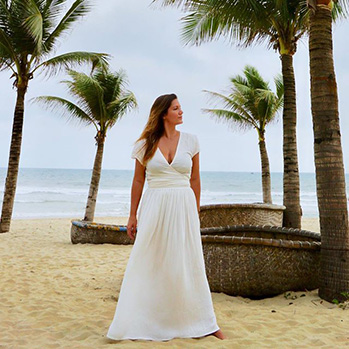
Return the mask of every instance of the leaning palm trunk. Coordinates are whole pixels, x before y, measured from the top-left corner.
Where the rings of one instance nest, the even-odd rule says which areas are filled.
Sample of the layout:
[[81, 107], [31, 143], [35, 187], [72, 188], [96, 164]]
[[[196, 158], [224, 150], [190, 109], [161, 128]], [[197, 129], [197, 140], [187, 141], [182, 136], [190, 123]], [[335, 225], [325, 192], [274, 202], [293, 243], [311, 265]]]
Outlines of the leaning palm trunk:
[[0, 233], [9, 232], [15, 197], [18, 176], [22, 139], [24, 112], [24, 102], [27, 89], [27, 82], [22, 85], [17, 87], [17, 98], [14, 116], [11, 144], [10, 148], [9, 161], [6, 179], [3, 202], [0, 225]]
[[321, 250], [321, 270], [319, 294], [321, 298], [330, 301], [334, 299], [344, 300], [345, 296], [340, 293], [349, 291], [349, 238], [347, 200], [339, 120], [337, 88], [335, 76], [332, 47], [332, 22], [331, 11], [327, 6], [319, 5], [311, 15], [310, 22], [310, 36], [309, 40], [310, 56], [311, 96], [314, 137], [314, 148], [318, 202], [322, 245]]
[[283, 153], [284, 163], [283, 186], [283, 203], [286, 208], [284, 212], [283, 225], [284, 227], [301, 228], [300, 187], [297, 150], [296, 129], [297, 116], [296, 107], [296, 96], [295, 81], [293, 63], [293, 56], [290, 54], [282, 54], [281, 57], [284, 88], [283, 129]]
[[262, 177], [263, 202], [266, 203], [272, 203], [271, 190], [271, 185], [270, 172], [269, 161], [266, 147], [264, 139], [259, 140], [259, 146], [261, 159]]
[[99, 186], [100, 181], [102, 164], [103, 154], [104, 148], [105, 136], [99, 131], [96, 137], [97, 145], [97, 150], [92, 174], [87, 203], [85, 213], [84, 221], [93, 221], [94, 217], [97, 197]]

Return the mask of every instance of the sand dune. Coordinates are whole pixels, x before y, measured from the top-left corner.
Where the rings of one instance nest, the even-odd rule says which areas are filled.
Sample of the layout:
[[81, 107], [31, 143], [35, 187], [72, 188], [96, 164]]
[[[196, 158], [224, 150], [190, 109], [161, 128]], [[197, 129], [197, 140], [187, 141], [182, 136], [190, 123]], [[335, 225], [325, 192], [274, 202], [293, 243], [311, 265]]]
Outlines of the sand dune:
[[[115, 346], [130, 348], [151, 348], [155, 347], [182, 348], [260, 348], [268, 347], [277, 348], [313, 347], [330, 348], [349, 347], [349, 310], [343, 310], [332, 304], [323, 301], [317, 296], [317, 291], [307, 292], [296, 292], [262, 300], [253, 300], [213, 293], [213, 300], [218, 323], [229, 339], [221, 341], [212, 336], [198, 339], [177, 339], [166, 342], [126, 341], [115, 342], [104, 337], [113, 316], [122, 278], [132, 246], [100, 245], [71, 245], [70, 240], [70, 219], [44, 219], [40, 220], [13, 220], [11, 233], [0, 234], [1, 278], [0, 311], [0, 348], [107, 348]], [[316, 219], [305, 219], [302, 228], [318, 231], [319, 227]], [[97, 218], [101, 222], [125, 224], [125, 218]]]

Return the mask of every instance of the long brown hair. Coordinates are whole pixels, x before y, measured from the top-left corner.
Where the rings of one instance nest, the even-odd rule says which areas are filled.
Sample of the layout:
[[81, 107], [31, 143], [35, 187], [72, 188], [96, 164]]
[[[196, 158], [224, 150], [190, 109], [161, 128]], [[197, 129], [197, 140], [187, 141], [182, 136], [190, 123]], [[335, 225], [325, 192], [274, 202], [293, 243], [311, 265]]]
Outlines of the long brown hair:
[[159, 140], [164, 133], [164, 122], [163, 118], [166, 114], [171, 105], [173, 100], [177, 99], [177, 96], [174, 94], [166, 94], [158, 97], [154, 102], [151, 108], [149, 117], [146, 125], [138, 141], [143, 139], [145, 140], [144, 149], [143, 163], [145, 164], [152, 158], [156, 151]]

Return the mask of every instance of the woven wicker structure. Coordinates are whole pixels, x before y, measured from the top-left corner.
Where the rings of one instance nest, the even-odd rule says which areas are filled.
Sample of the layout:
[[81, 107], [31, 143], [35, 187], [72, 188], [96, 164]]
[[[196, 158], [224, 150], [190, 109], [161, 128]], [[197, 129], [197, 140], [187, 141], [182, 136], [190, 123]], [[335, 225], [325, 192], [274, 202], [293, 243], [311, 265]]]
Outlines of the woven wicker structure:
[[256, 204], [225, 204], [205, 205], [200, 207], [200, 223], [202, 228], [211, 227], [215, 227], [231, 225], [243, 225], [247, 224], [256, 225], [261, 225], [282, 226], [283, 211], [285, 210], [285, 206], [270, 204], [254, 203]]
[[74, 244], [81, 243], [104, 244], [102, 243], [123, 244], [133, 244], [133, 240], [129, 238], [126, 232], [127, 231], [126, 226], [122, 226], [107, 224], [102, 224], [90, 222], [80, 221], [72, 221], [71, 232], [71, 242]]
[[[230, 295], [257, 298], [272, 296], [291, 290], [310, 290], [318, 287], [320, 260], [320, 234], [308, 231], [270, 226], [236, 225], [232, 226], [207, 228], [201, 228], [203, 249], [207, 276], [212, 292], [222, 292]], [[87, 243], [100, 244], [104, 243], [121, 244], [133, 244], [133, 240], [126, 235], [126, 226], [119, 226], [108, 224], [102, 224], [80, 221], [72, 221], [71, 234], [71, 240], [73, 244], [80, 243]]]
[[256, 226], [247, 225], [243, 226], [231, 226], [215, 228], [205, 228], [201, 230], [207, 277], [212, 292], [222, 292], [230, 295], [254, 298], [260, 298], [277, 295], [290, 290], [311, 290], [319, 287], [320, 250], [320, 234], [302, 230], [268, 226]]

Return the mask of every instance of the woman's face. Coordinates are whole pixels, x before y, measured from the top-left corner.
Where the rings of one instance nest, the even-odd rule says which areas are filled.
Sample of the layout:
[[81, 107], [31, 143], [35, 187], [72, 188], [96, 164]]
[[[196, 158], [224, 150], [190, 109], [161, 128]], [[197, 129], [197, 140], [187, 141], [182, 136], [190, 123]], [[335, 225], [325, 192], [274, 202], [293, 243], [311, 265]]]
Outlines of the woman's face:
[[183, 123], [182, 116], [183, 112], [179, 103], [177, 99], [174, 99], [171, 104], [166, 114], [163, 118], [165, 123], [167, 122], [167, 123], [175, 125], [181, 124]]

